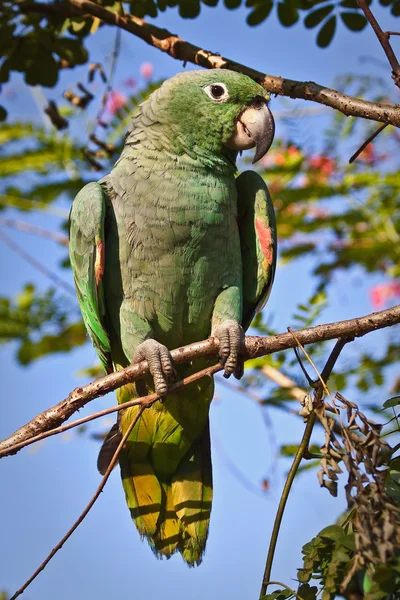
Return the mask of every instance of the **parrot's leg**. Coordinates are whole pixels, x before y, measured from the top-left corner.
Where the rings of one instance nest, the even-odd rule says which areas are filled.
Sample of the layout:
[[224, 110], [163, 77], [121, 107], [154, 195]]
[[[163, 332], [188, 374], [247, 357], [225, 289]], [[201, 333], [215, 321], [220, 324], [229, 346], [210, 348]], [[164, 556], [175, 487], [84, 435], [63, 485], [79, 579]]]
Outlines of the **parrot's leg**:
[[240, 288], [236, 286], [232, 286], [220, 293], [215, 303], [212, 322], [212, 336], [217, 338], [220, 344], [219, 357], [220, 362], [224, 367], [224, 377], [228, 378], [232, 373], [238, 380], [242, 377], [244, 370], [244, 363], [242, 355], [245, 339], [245, 334], [240, 322], [241, 318], [242, 304]]
[[148, 362], [150, 373], [153, 376], [155, 392], [161, 396], [166, 396], [168, 389], [168, 383], [174, 376], [175, 371], [170, 353], [167, 347], [152, 339], [148, 339], [137, 346], [133, 359], [133, 363], [137, 363], [143, 360]]
[[[173, 379], [175, 372], [171, 356], [167, 347], [161, 344], [154, 339], [154, 333], [150, 322], [146, 319], [140, 317], [136, 314], [134, 305], [128, 298], [123, 301], [120, 310], [120, 318], [122, 335], [121, 339], [123, 351], [128, 360], [134, 364], [144, 360], [148, 361], [150, 373], [153, 379], [155, 392], [161, 396], [166, 396], [169, 381]], [[139, 395], [146, 395], [147, 391], [144, 385], [139, 385], [139, 389], [137, 388]]]

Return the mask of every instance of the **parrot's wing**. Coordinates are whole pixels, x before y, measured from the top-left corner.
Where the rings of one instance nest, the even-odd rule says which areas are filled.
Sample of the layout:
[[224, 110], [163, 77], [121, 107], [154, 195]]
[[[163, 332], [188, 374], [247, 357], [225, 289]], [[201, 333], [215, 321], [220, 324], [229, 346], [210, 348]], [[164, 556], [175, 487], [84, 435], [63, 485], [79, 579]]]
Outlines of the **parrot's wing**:
[[272, 286], [275, 274], [277, 250], [277, 240], [275, 214], [271, 198], [267, 187], [261, 176], [253, 171], [245, 171], [235, 180], [238, 194], [238, 221], [240, 237], [243, 269], [243, 311], [242, 324], [245, 330], [248, 328], [256, 313], [261, 311], [268, 299]]
[[110, 343], [105, 324], [105, 306], [103, 286], [104, 263], [105, 257], [105, 227], [106, 201], [105, 194], [100, 184], [96, 183], [90, 183], [81, 190], [74, 200], [70, 215], [70, 259], [80, 308], [86, 328], [98, 355], [103, 365], [107, 371], [112, 370]]

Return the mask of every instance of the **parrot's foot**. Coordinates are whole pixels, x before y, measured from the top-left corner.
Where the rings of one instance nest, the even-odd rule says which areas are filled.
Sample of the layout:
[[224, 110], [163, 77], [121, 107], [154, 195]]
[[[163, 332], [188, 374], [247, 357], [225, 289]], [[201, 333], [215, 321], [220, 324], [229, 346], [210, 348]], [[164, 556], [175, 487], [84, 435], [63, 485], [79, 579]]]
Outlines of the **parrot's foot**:
[[143, 360], [148, 361], [150, 373], [153, 378], [155, 392], [161, 396], [165, 396], [167, 394], [169, 381], [173, 380], [175, 375], [175, 371], [170, 353], [167, 347], [152, 339], [148, 339], [139, 345], [136, 349], [133, 359], [133, 363], [137, 363]]
[[219, 361], [224, 367], [224, 377], [227, 378], [232, 374], [238, 379], [242, 378], [244, 371], [244, 360], [241, 354], [244, 348], [245, 340], [245, 334], [241, 325], [233, 320], [228, 320], [218, 326], [213, 330], [212, 335], [218, 339], [220, 344], [219, 357]]

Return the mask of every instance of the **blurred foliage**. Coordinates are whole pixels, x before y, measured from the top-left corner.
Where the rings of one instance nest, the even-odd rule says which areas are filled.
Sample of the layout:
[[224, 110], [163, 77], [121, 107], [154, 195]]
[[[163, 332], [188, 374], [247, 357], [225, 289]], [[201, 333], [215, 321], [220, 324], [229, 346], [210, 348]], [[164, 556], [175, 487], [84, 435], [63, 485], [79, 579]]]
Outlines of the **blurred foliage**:
[[73, 312], [68, 304], [62, 302], [53, 288], [40, 295], [32, 284], [27, 284], [19, 295], [14, 300], [4, 297], [0, 297], [0, 343], [5, 343], [12, 340], [18, 344], [17, 357], [20, 364], [25, 365], [42, 356], [59, 352], [66, 352], [84, 343], [86, 339], [85, 329], [80, 319], [75, 322], [71, 322]]

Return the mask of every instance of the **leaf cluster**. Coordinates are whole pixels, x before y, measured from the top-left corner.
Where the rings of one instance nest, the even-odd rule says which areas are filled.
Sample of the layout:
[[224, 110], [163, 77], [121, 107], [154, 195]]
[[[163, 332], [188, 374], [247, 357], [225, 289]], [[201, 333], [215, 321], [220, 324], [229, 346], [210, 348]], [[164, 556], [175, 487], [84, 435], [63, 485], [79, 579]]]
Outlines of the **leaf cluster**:
[[17, 357], [20, 365], [27, 365], [34, 360], [43, 356], [59, 352], [66, 352], [86, 342], [86, 331], [80, 318], [71, 323], [70, 307], [63, 305], [55, 290], [51, 288], [42, 294], [38, 293], [32, 284], [27, 284], [16, 298], [12, 300], [6, 297], [0, 297], [0, 343], [5, 343], [11, 341], [17, 342]]

